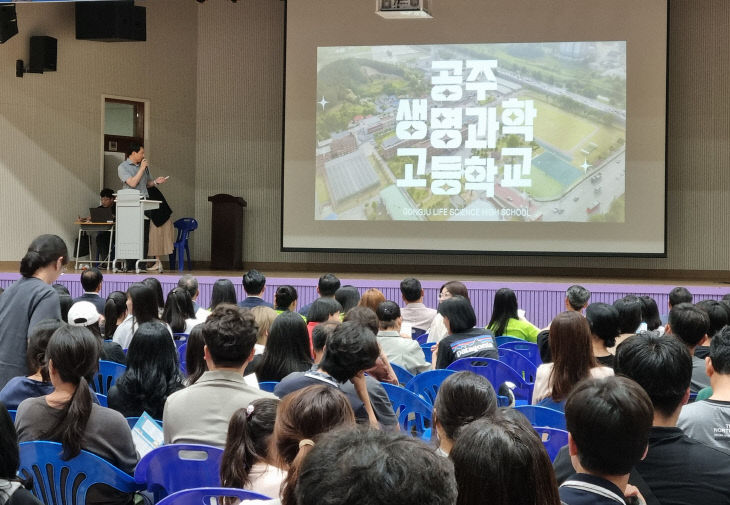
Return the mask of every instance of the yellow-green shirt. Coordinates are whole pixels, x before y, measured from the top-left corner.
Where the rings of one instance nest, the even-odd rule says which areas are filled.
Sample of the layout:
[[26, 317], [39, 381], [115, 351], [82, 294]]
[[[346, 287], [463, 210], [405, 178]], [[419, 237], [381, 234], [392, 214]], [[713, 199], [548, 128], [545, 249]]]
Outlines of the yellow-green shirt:
[[[529, 342], [536, 343], [539, 330], [534, 326], [531, 323], [517, 319], [510, 318], [502, 336], [509, 336], [522, 339]], [[494, 331], [494, 327], [487, 327], [488, 330]]]

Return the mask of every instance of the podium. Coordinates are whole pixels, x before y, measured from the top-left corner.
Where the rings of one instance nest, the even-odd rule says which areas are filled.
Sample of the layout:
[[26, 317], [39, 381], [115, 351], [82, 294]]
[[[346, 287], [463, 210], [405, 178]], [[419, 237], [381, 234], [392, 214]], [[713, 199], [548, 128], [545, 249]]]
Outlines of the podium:
[[140, 263], [155, 262], [156, 258], [148, 259], [144, 258], [144, 212], [159, 208], [160, 201], [143, 199], [139, 191], [135, 189], [124, 189], [117, 191], [116, 206], [116, 239], [115, 258], [112, 271], [117, 272], [117, 261], [124, 260], [137, 260], [135, 266], [136, 273], [140, 273]]
[[243, 208], [247, 206], [246, 201], [241, 198], [226, 194], [219, 194], [208, 197], [208, 201], [212, 202], [211, 243], [211, 269], [238, 270], [243, 270], [242, 252], [243, 232], [244, 228], [243, 219]]

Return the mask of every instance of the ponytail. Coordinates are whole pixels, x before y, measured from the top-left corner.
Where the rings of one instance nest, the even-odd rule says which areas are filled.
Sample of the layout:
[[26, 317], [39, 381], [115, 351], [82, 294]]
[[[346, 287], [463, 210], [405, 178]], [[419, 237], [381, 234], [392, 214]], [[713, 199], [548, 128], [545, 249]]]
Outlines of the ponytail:
[[112, 338], [117, 328], [117, 321], [119, 317], [127, 311], [126, 300], [126, 294], [120, 291], [113, 291], [107, 298], [104, 308], [104, 316], [105, 320], [104, 333], [104, 338], [108, 339]]
[[56, 262], [59, 258], [63, 258], [64, 266], [68, 261], [68, 251], [65, 243], [61, 238], [56, 235], [45, 234], [38, 237], [31, 243], [25, 255], [20, 262], [20, 272], [22, 276], [28, 278], [33, 276], [37, 270]]
[[296, 456], [289, 467], [287, 475], [282, 484], [280, 491], [282, 505], [296, 505], [296, 501], [295, 490], [298, 479], [301, 466], [307, 456], [314, 446], [314, 442], [309, 439], [303, 439], [299, 444], [299, 449]]

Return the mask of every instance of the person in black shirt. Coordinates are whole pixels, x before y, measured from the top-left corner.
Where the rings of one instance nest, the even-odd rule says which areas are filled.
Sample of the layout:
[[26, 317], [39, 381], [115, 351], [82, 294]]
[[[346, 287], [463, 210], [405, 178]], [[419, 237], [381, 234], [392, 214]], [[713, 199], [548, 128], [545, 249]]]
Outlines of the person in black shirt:
[[499, 359], [498, 350], [491, 332], [486, 329], [476, 327], [476, 316], [469, 300], [462, 296], [454, 296], [441, 302], [437, 311], [442, 315], [448, 335], [440, 341], [437, 348], [436, 369], [446, 368], [453, 362], [461, 358], [470, 357], [479, 357]]

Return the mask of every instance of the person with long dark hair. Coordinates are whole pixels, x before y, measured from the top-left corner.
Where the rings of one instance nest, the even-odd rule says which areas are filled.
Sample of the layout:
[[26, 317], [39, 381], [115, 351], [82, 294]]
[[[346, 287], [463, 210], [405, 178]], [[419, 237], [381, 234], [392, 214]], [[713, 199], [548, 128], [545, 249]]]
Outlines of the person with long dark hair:
[[271, 327], [263, 357], [256, 370], [256, 375], [259, 381], [280, 381], [292, 372], [305, 371], [309, 370], [313, 363], [311, 358], [307, 326], [298, 314], [290, 312], [285, 312], [276, 317]]
[[620, 335], [619, 322], [619, 314], [615, 307], [611, 305], [603, 303], [592, 303], [586, 309], [586, 320], [588, 321], [591, 334], [591, 340], [594, 357], [599, 364], [608, 367], [613, 368], [614, 364], [614, 356], [608, 349], [614, 347], [616, 338]]
[[37, 323], [46, 319], [61, 319], [59, 295], [51, 286], [59, 277], [68, 261], [68, 253], [66, 245], [62, 239], [55, 235], [41, 235], [32, 242], [20, 263], [20, 272], [22, 277], [9, 286], [0, 298], [0, 389], [12, 378], [18, 376], [27, 376], [31, 372], [26, 364], [27, 340]]
[[127, 290], [127, 301], [128, 315], [115, 331], [113, 340], [122, 346], [122, 348], [128, 348], [139, 325], [146, 322], [155, 321], [159, 321], [159, 315], [156, 297], [154, 291], [143, 283], [132, 283]]
[[439, 369], [448, 367], [455, 360], [466, 357], [481, 357], [495, 359], [499, 358], [497, 347], [491, 332], [485, 329], [476, 327], [476, 316], [473, 308], [469, 300], [462, 296], [457, 295], [446, 299], [439, 304], [438, 313], [442, 315], [444, 324], [449, 334], [439, 342], [434, 359], [436, 363], [435, 368]]
[[342, 307], [342, 312], [347, 313], [352, 308], [358, 305], [360, 299], [360, 295], [356, 287], [351, 285], [346, 285], [339, 288], [335, 293], [335, 299], [339, 302]]
[[638, 297], [641, 303], [641, 311], [642, 323], [639, 331], [643, 330], [650, 331], [660, 331], [660, 333], [664, 333], [664, 328], [656, 301], [650, 296], [645, 295]]
[[142, 280], [142, 283], [151, 289], [155, 295], [155, 297], [158, 313], [158, 318], [161, 318], [165, 307], [165, 300], [161, 283], [157, 278], [153, 277], [149, 277]]
[[112, 339], [115, 332], [118, 327], [128, 315], [128, 310], [126, 302], [127, 298], [126, 293], [119, 291], [114, 291], [108, 295], [105, 303], [104, 312], [105, 323], [103, 337], [108, 340]]
[[481, 505], [485, 503], [492, 505], [561, 505], [559, 493], [551, 462], [542, 442], [525, 417], [514, 409], [500, 409], [492, 418], [476, 420], [463, 428], [449, 455], [454, 465], [458, 494], [456, 505]]
[[166, 399], [172, 393], [183, 388], [183, 378], [180, 372], [177, 350], [164, 324], [154, 321], [141, 324], [135, 334], [127, 353], [127, 369], [108, 393], [108, 406], [120, 412], [126, 417], [137, 417], [146, 412], [155, 419], [161, 419]]
[[605, 366], [600, 366], [593, 353], [589, 323], [580, 313], [572, 311], [566, 311], [557, 315], [551, 323], [549, 338], [551, 353], [553, 359], [552, 363], [543, 364], [538, 367], [534, 385], [532, 403], [537, 404], [544, 400], [550, 399], [554, 403], [549, 406], [561, 408], [567, 396], [576, 384], [587, 377], [604, 377], [613, 375], [613, 369]]
[[221, 484], [225, 487], [243, 488], [272, 497], [278, 496], [282, 481], [286, 478], [286, 472], [273, 465], [274, 458], [269, 448], [274, 427], [279, 399], [256, 399], [246, 408], [241, 408], [234, 413], [229, 423], [226, 444], [221, 460], [220, 469]]
[[12, 378], [0, 392], [0, 400], [9, 410], [16, 410], [19, 404], [27, 398], [47, 395], [53, 391], [53, 386], [50, 381], [45, 356], [47, 345], [53, 333], [65, 323], [54, 319], [41, 321], [37, 324], [28, 340], [27, 357], [29, 369], [35, 373], [26, 377], [22, 376]]
[[184, 333], [189, 334], [193, 327], [202, 322], [196, 319], [192, 300], [189, 294], [185, 289], [177, 287], [172, 290], [168, 294], [163, 313], [162, 320], [166, 321], [174, 333]]
[[[114, 410], [102, 407], [92, 402], [92, 393], [85, 378], [94, 374], [98, 368], [99, 342], [87, 328], [64, 325], [55, 332], [48, 343], [46, 354], [50, 378], [55, 390], [51, 393], [42, 397], [26, 399], [19, 405], [16, 418], [16, 425], [19, 442], [42, 440], [61, 442], [63, 449], [62, 458], [69, 459], [76, 456], [83, 450], [93, 453], [125, 472], [132, 474], [137, 462], [137, 455], [128, 424], [122, 415]], [[129, 504], [132, 500], [132, 496], [102, 485], [93, 485], [87, 496], [87, 503]]]
[[492, 313], [487, 329], [491, 330], [495, 336], [510, 336], [528, 341], [536, 344], [539, 329], [526, 320], [520, 318], [518, 311], [518, 303], [514, 291], [509, 288], [501, 288], [495, 294]]
[[188, 336], [185, 353], [187, 377], [184, 385], [189, 386], [196, 383], [204, 373], [208, 370], [206, 362], [204, 358], [204, 350], [205, 342], [203, 334], [203, 325], [198, 325], [193, 328]]
[[210, 305], [210, 312], [214, 311], [217, 306], [221, 304], [230, 304], [237, 305], [237, 297], [233, 283], [228, 279], [223, 278], [215, 281], [212, 290]]
[[0, 402], [0, 503], [10, 505], [42, 505], [42, 502], [35, 498], [24, 486], [18, 476], [18, 471], [20, 464], [19, 448], [17, 434], [12, 419], [4, 405]]

